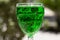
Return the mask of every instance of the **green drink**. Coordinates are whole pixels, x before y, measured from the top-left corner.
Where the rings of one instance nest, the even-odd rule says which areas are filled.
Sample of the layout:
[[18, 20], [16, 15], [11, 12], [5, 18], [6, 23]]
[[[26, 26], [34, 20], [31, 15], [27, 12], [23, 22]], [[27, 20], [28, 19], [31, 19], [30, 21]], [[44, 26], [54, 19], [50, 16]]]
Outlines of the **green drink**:
[[18, 8], [16, 10], [17, 20], [20, 27], [22, 31], [30, 37], [34, 36], [32, 35], [35, 34], [41, 27], [44, 15], [44, 6], [43, 8], [42, 4], [29, 4], [31, 3], [27, 4], [28, 3], [24, 4], [19, 4], [15, 7]]

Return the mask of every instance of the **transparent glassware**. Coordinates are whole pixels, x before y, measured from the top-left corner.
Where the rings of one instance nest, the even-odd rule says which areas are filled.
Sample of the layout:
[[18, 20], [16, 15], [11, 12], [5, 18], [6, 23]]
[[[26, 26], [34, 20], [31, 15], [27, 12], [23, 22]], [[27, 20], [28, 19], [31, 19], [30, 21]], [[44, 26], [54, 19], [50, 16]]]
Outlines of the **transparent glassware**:
[[19, 25], [19, 26], [25, 35], [26, 34], [28, 36], [29, 40], [33, 40], [33, 35], [37, 32], [38, 32], [41, 27], [43, 21], [44, 13], [44, 8], [43, 4], [39, 3], [17, 3], [16, 7], [16, 11], [17, 21]]

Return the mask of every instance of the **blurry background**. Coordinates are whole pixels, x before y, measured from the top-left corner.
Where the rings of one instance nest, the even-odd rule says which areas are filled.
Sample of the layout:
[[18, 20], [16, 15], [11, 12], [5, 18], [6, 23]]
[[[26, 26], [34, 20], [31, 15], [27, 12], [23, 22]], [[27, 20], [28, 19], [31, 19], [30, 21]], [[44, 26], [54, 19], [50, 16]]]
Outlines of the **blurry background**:
[[[19, 2], [22, 3], [22, 2], [25, 2], [25, 3], [31, 1], [31, 0], [0, 0], [0, 40], [22, 40], [22, 39], [25, 40], [25, 39], [22, 38], [26, 36], [23, 34], [23, 32], [20, 30], [19, 25], [18, 26], [17, 19], [16, 19], [16, 12], [15, 13], [16, 3], [17, 3]], [[40, 38], [40, 40], [60, 40], [59, 36], [60, 37], [60, 0], [33, 0], [33, 2], [42, 2], [44, 4], [44, 7], [45, 7], [45, 16], [44, 16], [44, 21], [43, 21], [42, 27], [39, 32], [38, 32], [36, 37]], [[35, 40], [37, 40], [37, 38]], [[39, 34], [39, 33], [41, 33]], [[40, 35], [40, 36], [39, 36]], [[56, 39], [57, 38], [57, 39]]]

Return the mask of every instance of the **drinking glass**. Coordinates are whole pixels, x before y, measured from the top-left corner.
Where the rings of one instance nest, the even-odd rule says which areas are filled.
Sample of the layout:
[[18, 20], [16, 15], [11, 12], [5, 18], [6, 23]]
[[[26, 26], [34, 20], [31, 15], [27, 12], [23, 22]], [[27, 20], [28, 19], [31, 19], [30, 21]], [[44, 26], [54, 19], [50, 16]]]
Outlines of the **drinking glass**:
[[42, 3], [17, 3], [16, 6], [16, 13], [17, 21], [19, 25], [19, 26], [25, 35], [26, 34], [28, 36], [29, 40], [33, 40], [33, 35], [37, 32], [38, 32], [42, 25], [44, 14], [44, 7]]

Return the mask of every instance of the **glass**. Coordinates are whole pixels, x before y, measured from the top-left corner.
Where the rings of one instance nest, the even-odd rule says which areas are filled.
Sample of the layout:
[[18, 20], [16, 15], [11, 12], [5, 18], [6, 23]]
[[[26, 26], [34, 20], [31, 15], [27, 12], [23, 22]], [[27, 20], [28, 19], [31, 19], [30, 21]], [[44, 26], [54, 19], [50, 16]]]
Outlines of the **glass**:
[[44, 8], [42, 4], [40, 3], [17, 3], [16, 8], [16, 13], [17, 19], [19, 26], [24, 33], [24, 34], [28, 35], [29, 40], [33, 40], [33, 36], [37, 31], [38, 33], [38, 31], [41, 27], [44, 15]]

